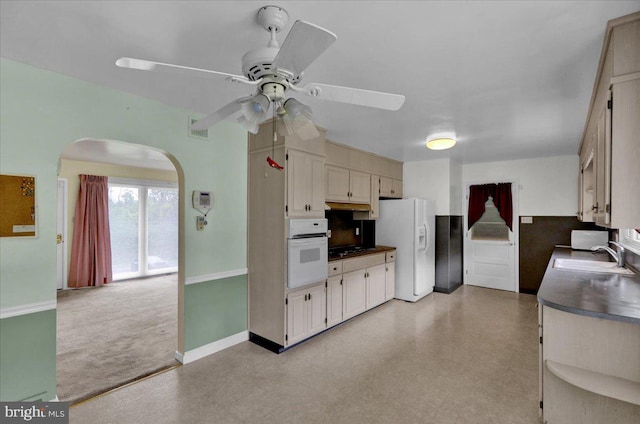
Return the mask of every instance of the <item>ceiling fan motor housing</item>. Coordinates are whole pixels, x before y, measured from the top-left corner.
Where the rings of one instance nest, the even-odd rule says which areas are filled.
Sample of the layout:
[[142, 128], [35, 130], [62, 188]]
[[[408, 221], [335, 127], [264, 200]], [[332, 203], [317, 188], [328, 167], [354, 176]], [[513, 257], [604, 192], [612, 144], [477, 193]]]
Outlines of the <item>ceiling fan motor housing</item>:
[[[252, 81], [256, 81], [267, 76], [276, 74], [276, 71], [273, 67], [273, 62], [279, 50], [279, 47], [263, 47], [248, 52], [242, 56], [242, 74]], [[287, 73], [286, 78], [290, 84], [297, 84], [303, 75], [295, 75]]]
[[259, 9], [257, 18], [260, 25], [268, 32], [274, 31], [279, 32], [287, 25], [289, 17], [287, 11], [281, 7], [268, 5], [270, 6], [265, 6]]

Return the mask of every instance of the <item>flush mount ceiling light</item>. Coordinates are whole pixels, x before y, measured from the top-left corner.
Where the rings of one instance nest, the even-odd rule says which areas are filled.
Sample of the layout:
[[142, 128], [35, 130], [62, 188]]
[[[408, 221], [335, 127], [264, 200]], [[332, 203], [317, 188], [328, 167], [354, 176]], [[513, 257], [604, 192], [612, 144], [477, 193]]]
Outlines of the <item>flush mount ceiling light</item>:
[[455, 139], [451, 137], [435, 137], [427, 140], [426, 147], [432, 150], [445, 150], [453, 147], [456, 143]]

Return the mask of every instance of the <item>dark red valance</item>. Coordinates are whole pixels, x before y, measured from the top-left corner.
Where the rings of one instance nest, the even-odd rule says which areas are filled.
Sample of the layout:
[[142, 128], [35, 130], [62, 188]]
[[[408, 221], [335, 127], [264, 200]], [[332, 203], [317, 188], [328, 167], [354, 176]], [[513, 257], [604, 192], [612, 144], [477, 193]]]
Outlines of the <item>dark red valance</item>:
[[474, 185], [470, 186], [468, 213], [468, 227], [469, 229], [481, 218], [485, 211], [485, 204], [489, 197], [492, 197], [495, 205], [499, 212], [500, 216], [512, 232], [512, 223], [513, 211], [511, 183], [499, 183], [497, 184], [488, 184]]

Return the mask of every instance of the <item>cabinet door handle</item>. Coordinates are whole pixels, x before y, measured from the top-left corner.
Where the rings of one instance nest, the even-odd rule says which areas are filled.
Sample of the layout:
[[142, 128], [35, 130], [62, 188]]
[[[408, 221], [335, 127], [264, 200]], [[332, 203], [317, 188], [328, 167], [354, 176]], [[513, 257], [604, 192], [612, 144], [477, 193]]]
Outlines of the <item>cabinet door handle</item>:
[[311, 293], [309, 293], [308, 298], [310, 301], [311, 299]]

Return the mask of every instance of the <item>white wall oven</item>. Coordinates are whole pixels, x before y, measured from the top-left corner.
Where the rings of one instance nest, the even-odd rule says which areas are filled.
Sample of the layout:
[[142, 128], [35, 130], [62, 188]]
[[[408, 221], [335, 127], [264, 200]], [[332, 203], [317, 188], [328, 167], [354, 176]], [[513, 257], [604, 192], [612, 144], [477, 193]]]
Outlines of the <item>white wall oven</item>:
[[289, 219], [287, 223], [287, 241], [288, 249], [287, 262], [288, 276], [287, 287], [291, 289], [304, 286], [326, 280], [328, 273], [328, 256], [327, 219]]

